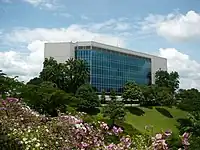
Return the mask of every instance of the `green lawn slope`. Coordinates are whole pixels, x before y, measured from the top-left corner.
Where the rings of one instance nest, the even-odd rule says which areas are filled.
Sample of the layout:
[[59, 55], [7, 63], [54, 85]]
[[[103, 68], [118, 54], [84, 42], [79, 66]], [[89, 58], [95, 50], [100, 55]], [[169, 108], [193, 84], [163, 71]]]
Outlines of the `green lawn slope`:
[[152, 125], [153, 127], [153, 131], [154, 133], [159, 132], [162, 130], [172, 129], [173, 133], [178, 134], [178, 130], [176, 126], [178, 125], [177, 119], [184, 118], [186, 118], [187, 114], [187, 112], [181, 110], [174, 107], [170, 108], [166, 107], [154, 107], [150, 108], [138, 107], [128, 107], [127, 109], [127, 113], [125, 118], [125, 122], [129, 124], [130, 124], [137, 129], [142, 132], [145, 132], [145, 126], [148, 125]]

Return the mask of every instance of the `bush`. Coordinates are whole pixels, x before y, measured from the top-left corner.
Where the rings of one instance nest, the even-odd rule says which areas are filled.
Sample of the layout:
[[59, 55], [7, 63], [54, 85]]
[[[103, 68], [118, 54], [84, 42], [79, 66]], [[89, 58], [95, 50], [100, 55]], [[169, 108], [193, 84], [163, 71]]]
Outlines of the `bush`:
[[142, 134], [142, 133], [131, 125], [125, 122], [118, 121], [117, 120], [116, 125], [123, 128], [121, 129], [124, 129], [124, 133], [130, 135], [131, 136], [135, 135], [139, 135]]
[[112, 124], [115, 124], [115, 121], [122, 120], [124, 120], [124, 118], [126, 114], [124, 106], [124, 103], [115, 101], [116, 100], [111, 100], [107, 105], [103, 107], [103, 113], [104, 117], [106, 117], [110, 118], [110, 119], [112, 122]]
[[47, 88], [47, 87], [31, 85], [27, 85], [23, 91], [22, 90], [21, 96], [26, 103], [33, 109], [39, 112], [39, 113], [46, 114], [53, 116], [57, 116], [58, 114], [58, 110], [62, 112], [66, 112], [67, 110], [67, 106], [69, 106], [76, 107], [79, 100], [77, 98], [70, 94], [68, 94], [61, 90], [51, 87]]
[[93, 109], [100, 106], [100, 101], [97, 95], [90, 84], [84, 84], [86, 85], [81, 85], [83, 86], [79, 87], [76, 93], [76, 97], [80, 99], [79, 105], [78, 106], [80, 110], [87, 111], [91, 109]]

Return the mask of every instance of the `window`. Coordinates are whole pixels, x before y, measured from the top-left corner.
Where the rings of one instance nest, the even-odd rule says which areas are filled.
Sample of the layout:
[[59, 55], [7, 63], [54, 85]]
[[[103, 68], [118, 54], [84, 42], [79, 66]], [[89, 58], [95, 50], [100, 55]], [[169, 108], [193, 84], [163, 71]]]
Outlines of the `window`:
[[124, 85], [127, 81], [134, 81], [139, 84], [150, 84], [151, 82], [151, 59], [126, 54], [102, 49], [103, 48], [93, 47], [88, 46], [82, 47], [81, 46], [77, 48], [83, 48], [88, 50], [76, 50], [76, 58], [79, 58], [84, 60], [88, 63], [90, 72], [91, 73], [91, 77], [90, 77], [92, 85], [97, 88], [100, 93], [104, 88], [108, 93], [111, 88], [113, 88], [117, 90], [117, 92], [121, 93]]

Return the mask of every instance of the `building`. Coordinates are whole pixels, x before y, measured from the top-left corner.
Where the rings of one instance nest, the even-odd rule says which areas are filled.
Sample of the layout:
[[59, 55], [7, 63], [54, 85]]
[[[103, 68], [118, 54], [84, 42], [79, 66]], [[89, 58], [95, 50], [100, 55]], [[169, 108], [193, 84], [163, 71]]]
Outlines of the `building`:
[[52, 57], [59, 62], [64, 62], [70, 58], [82, 59], [86, 61], [89, 65], [90, 75], [90, 82], [100, 93], [103, 89], [108, 92], [113, 89], [119, 93], [121, 93], [124, 85], [127, 81], [134, 81], [139, 84], [153, 84], [155, 81], [155, 72], [160, 69], [167, 70], [167, 60], [164, 58], [139, 52], [134, 51], [118, 47], [108, 45], [91, 41], [89, 42], [78, 42], [74, 43], [70, 42], [54, 43], [45, 43], [45, 47], [44, 56], [46, 58]]

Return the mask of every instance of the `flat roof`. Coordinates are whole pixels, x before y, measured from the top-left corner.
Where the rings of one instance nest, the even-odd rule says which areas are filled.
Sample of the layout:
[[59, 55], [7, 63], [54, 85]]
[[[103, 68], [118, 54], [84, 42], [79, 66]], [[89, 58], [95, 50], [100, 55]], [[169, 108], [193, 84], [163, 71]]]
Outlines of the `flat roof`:
[[78, 41], [77, 42], [48, 42], [53, 44], [54, 43], [56, 43], [54, 44], [59, 43], [71, 43], [77, 46], [93, 46], [101, 48], [106, 49], [113, 51], [114, 51], [127, 54], [139, 56], [149, 58], [156, 58], [168, 60], [166, 58], [150, 54], [136, 51], [130, 49], [114, 46], [98, 42], [94, 41]]
[[98, 42], [92, 41], [78, 41], [73, 44], [79, 45], [80, 43], [80, 46], [84, 46], [89, 45], [98, 47], [107, 49], [115, 51], [122, 53], [130, 54], [134, 55], [138, 55], [138, 56], [150, 58], [154, 57], [154, 58], [156, 57], [161, 59], [165, 59], [167, 60], [166, 58], [157, 56], [156, 55], [152, 55], [147, 53], [140, 52], [129, 49], [124, 48], [110, 45]]

